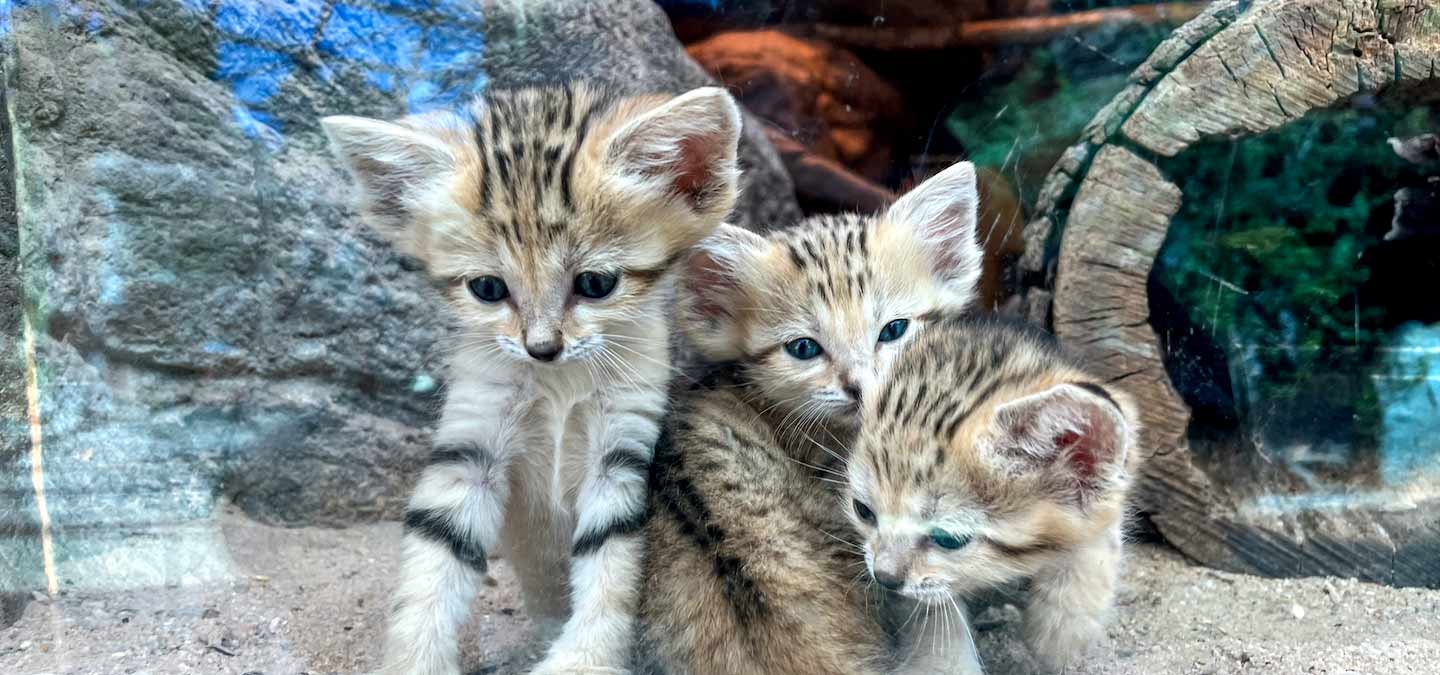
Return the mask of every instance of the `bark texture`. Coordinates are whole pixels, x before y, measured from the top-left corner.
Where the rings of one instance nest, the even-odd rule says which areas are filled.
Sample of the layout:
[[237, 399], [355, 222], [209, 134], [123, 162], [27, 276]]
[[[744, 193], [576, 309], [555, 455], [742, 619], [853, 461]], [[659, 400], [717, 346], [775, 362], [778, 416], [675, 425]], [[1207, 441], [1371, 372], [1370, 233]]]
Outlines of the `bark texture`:
[[1030, 319], [1045, 322], [1097, 369], [1144, 402], [1145, 446], [1149, 452], [1138, 501], [1171, 543], [1202, 562], [1227, 569], [1278, 576], [1334, 574], [1399, 585], [1439, 586], [1440, 500], [1397, 494], [1393, 503], [1290, 510], [1258, 509], [1238, 490], [1213, 479], [1196, 463], [1186, 438], [1191, 414], [1167, 376], [1158, 339], [1150, 323], [1146, 280], [1184, 195], [1159, 167], [1201, 141], [1244, 137], [1279, 128], [1313, 111], [1340, 106], [1362, 95], [1417, 105], [1440, 98], [1440, 4], [1415, 0], [1220, 0], [1174, 33], [1131, 77], [1129, 85], [1099, 113], [1046, 179], [1034, 218], [1026, 225], [1026, 251], [1020, 269], [1026, 288], [1023, 311]]

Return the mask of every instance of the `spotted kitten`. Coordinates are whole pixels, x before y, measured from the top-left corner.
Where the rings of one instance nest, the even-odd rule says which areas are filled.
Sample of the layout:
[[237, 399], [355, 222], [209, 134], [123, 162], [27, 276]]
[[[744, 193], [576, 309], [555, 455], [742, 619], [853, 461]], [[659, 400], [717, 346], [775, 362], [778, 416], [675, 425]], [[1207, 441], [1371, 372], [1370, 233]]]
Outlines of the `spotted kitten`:
[[1018, 579], [1030, 579], [1024, 631], [1034, 653], [1047, 667], [1062, 669], [1103, 633], [1103, 618], [1112, 603], [1120, 567], [1126, 496], [1141, 457], [1135, 446], [1139, 418], [1131, 400], [1063, 355], [1052, 338], [1033, 330], [987, 320], [947, 318], [920, 335], [900, 354], [879, 394], [867, 403], [848, 470], [854, 522], [864, 539], [865, 560], [880, 585], [930, 605], [942, 605], [960, 597]]
[[944, 313], [964, 311], [973, 300], [981, 259], [975, 235], [976, 196], [973, 167], [962, 163], [925, 182], [880, 216], [825, 216], [764, 237], [725, 226], [694, 254], [680, 299], [682, 330], [708, 360], [729, 364], [706, 382], [681, 395], [659, 446], [652, 472], [652, 515], [645, 532], [647, 548], [641, 608], [640, 650], [652, 668], [673, 674], [784, 673], [791, 675], [882, 672], [949, 673], [978, 671], [965, 631], [946, 635], [939, 620], [893, 641], [911, 605], [890, 606], [865, 579], [864, 567], [839, 489], [844, 475], [840, 467], [862, 402], [871, 398], [886, 366], [900, 349]]
[[633, 628], [646, 500], [646, 475], [665, 406], [670, 373], [671, 300], [686, 251], [712, 232], [736, 202], [738, 110], [724, 91], [706, 87], [675, 97], [610, 98], [579, 85], [492, 93], [461, 112], [409, 117], [393, 123], [350, 117], [325, 118], [328, 137], [363, 189], [367, 215], [443, 284], [456, 326], [448, 390], [432, 453], [407, 508], [400, 579], [388, 635], [386, 670], [393, 673], [459, 674], [458, 634], [492, 550], [507, 556], [520, 580], [528, 612], [539, 622], [566, 623], [536, 673], [596, 672], [624, 668]]

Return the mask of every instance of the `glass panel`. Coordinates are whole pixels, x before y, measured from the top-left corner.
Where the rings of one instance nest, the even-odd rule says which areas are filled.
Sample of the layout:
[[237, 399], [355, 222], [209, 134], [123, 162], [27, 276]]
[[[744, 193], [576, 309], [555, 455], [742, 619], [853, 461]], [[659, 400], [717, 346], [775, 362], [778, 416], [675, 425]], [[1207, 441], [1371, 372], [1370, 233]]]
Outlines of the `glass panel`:
[[1193, 148], [1165, 168], [1182, 183], [1186, 197], [1151, 276], [1152, 321], [1166, 351], [1168, 371], [1193, 412], [1191, 447], [1210, 472], [1232, 489], [1253, 492], [1257, 505], [1299, 511], [1316, 505], [1406, 499], [1432, 493], [1440, 456], [1435, 362], [1440, 308], [1424, 291], [1440, 260], [1440, 240], [1431, 232], [1396, 226], [1396, 191], [1427, 189], [1414, 165], [1398, 157], [1390, 142], [1412, 137], [1440, 122], [1433, 109], [1385, 107], [1363, 100], [1341, 111], [1317, 113], [1263, 136]]
[[[1124, 360], [1155, 351], [1151, 333], [1125, 344], [1126, 329], [1153, 328], [1168, 379], [1190, 410], [1187, 457], [1212, 485], [1190, 494], [1162, 470], [1145, 471], [1109, 648], [1066, 672], [1431, 671], [1437, 659], [1430, 621], [1440, 592], [1329, 578], [1280, 582], [1199, 568], [1231, 564], [1244, 546], [1286, 551], [1297, 562], [1245, 569], [1276, 575], [1324, 573], [1440, 588], [1440, 528], [1430, 520], [1440, 496], [1440, 122], [1440, 48], [1440, 9], [1429, 3], [1357, 0], [819, 0], [0, 0], [0, 615], [0, 673], [369, 672], [378, 668], [398, 582], [405, 510], [448, 394], [446, 288], [359, 212], [352, 185], [319, 123], [328, 114], [390, 120], [463, 107], [471, 98], [518, 86], [587, 79], [617, 97], [722, 84], [746, 112], [741, 199], [729, 222], [761, 232], [811, 215], [876, 211], [959, 160], [975, 162], [980, 196], [978, 309], [1057, 328], [1061, 246], [1083, 235], [1066, 228], [1098, 150], [1118, 148], [1153, 166], [1183, 194], [1141, 297], [1129, 297], [1150, 314], [1131, 325], [1082, 328], [1071, 346]], [[1239, 60], [1194, 71], [1244, 82], [1274, 64], [1287, 81], [1353, 69], [1358, 81], [1310, 90], [1327, 103], [1271, 130], [1164, 129], [1201, 139], [1166, 157], [1118, 130], [1135, 104], [1192, 60], [1212, 59], [1205, 42], [1265, 17], [1284, 16], [1298, 29], [1268, 36], [1256, 27]], [[525, 673], [542, 657], [553, 626], [523, 600], [518, 573], [542, 567], [493, 557], [460, 645], [464, 673]], [[1017, 598], [972, 598], [982, 655], [993, 672], [1035, 672]], [[1258, 88], [1225, 116], [1248, 123], [1294, 101]], [[1144, 194], [1106, 217], [1114, 230], [1160, 209], [1164, 194]], [[1354, 646], [1331, 644], [1338, 625]], [[546, 606], [563, 614], [564, 592]]]

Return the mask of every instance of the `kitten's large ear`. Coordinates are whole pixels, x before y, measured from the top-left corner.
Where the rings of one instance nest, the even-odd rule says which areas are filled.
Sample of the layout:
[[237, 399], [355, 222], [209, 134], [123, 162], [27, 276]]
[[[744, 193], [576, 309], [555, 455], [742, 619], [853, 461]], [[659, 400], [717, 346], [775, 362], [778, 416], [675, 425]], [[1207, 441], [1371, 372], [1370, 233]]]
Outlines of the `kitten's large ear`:
[[652, 197], [679, 201], [695, 215], [713, 223], [731, 212], [737, 198], [739, 173], [737, 155], [741, 126], [739, 110], [729, 94], [717, 87], [703, 87], [683, 94], [623, 125], [608, 140], [606, 154], [608, 169], [627, 179], [628, 186]]
[[994, 451], [1026, 467], [1051, 471], [1066, 492], [1063, 497], [1083, 504], [1124, 476], [1133, 431], [1125, 413], [1115, 398], [1097, 384], [1059, 384], [1045, 391], [1004, 404], [995, 413], [990, 441]]
[[765, 250], [767, 243], [764, 238], [743, 228], [722, 224], [714, 233], [697, 245], [687, 259], [681, 297], [681, 328], [706, 360], [713, 362], [729, 361], [739, 357], [743, 348], [740, 315], [746, 304], [743, 282], [746, 271]]
[[394, 238], [405, 252], [424, 258], [423, 252], [416, 249], [421, 233], [407, 232], [411, 225], [411, 203], [417, 193], [434, 186], [436, 180], [454, 168], [455, 160], [449, 148], [436, 137], [399, 124], [354, 116], [330, 116], [320, 120], [332, 150], [344, 163], [361, 188], [363, 209], [372, 224]]
[[886, 214], [887, 221], [912, 228], [928, 255], [933, 271], [950, 290], [957, 308], [966, 307], [973, 301], [982, 268], [983, 253], [976, 239], [979, 201], [974, 166], [969, 162], [960, 162], [921, 183], [892, 204]]

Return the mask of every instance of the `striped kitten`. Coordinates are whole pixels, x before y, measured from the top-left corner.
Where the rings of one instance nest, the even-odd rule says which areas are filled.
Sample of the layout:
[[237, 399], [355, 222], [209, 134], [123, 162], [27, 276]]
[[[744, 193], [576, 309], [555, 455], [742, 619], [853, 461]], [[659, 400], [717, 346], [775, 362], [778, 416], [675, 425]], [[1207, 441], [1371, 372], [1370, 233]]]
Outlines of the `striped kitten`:
[[458, 331], [451, 355], [448, 392], [430, 460], [407, 507], [401, 573], [388, 635], [387, 672], [459, 674], [458, 633], [487, 567], [487, 553], [498, 550], [511, 561], [533, 618], [564, 627], [536, 673], [607, 672], [625, 668], [635, 609], [641, 550], [638, 532], [646, 514], [646, 475], [664, 411], [672, 368], [669, 347], [673, 290], [686, 252], [714, 230], [736, 201], [739, 111], [726, 93], [711, 87], [677, 96], [612, 100], [582, 85], [492, 93], [461, 112], [410, 117], [393, 123], [350, 117], [326, 117], [323, 127], [362, 188], [367, 215], [443, 284]]
[[851, 437], [859, 404], [872, 396], [885, 367], [903, 345], [943, 313], [964, 310], [972, 301], [981, 261], [974, 228], [977, 203], [973, 167], [961, 163], [917, 187], [881, 216], [822, 216], [764, 237], [726, 226], [703, 244], [692, 258], [681, 300], [681, 328], [707, 359], [731, 365], [679, 397], [652, 467], [651, 518], [645, 529], [647, 550], [641, 608], [641, 652], [650, 667], [673, 674], [785, 673], [791, 675], [882, 672], [955, 673], [974, 659], [968, 643], [934, 629], [891, 640], [900, 626], [868, 582], [839, 489], [843, 472], [836, 467]]
[[752, 393], [780, 429], [782, 438], [808, 432], [852, 432], [859, 406], [889, 361], [926, 323], [943, 313], [964, 311], [974, 302], [983, 256], [976, 240], [977, 191], [973, 164], [961, 162], [922, 183], [879, 216], [841, 215], [821, 216], [764, 237], [736, 227], [722, 226], [691, 258], [685, 291], [680, 295], [680, 328], [709, 363], [734, 363]]
[[943, 606], [965, 595], [1019, 579], [1030, 579], [1024, 631], [1032, 650], [1046, 667], [1062, 669], [1103, 633], [1103, 618], [1112, 604], [1120, 567], [1127, 492], [1138, 469], [1138, 414], [1131, 400], [1062, 355], [1052, 337], [1031, 329], [988, 320], [948, 319], [931, 327], [900, 354], [879, 394], [866, 407], [848, 470], [854, 525], [864, 537], [865, 559], [874, 578], [883, 586], [930, 605]]

